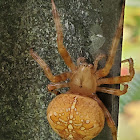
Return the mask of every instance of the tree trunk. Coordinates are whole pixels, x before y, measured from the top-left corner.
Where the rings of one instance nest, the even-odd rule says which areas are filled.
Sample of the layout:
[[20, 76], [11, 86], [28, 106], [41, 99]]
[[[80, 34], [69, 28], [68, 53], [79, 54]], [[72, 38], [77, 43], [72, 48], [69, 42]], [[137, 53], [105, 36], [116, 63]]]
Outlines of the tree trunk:
[[[51, 0], [1, 0], [0, 3], [0, 29], [1, 33], [0, 38], [0, 105], [0, 113], [0, 140], [24, 140], [28, 139], [33, 140], [60, 140], [59, 136], [53, 132], [48, 123], [46, 117], [46, 109], [51, 100], [56, 96], [47, 92], [46, 85], [50, 82], [45, 76], [42, 70], [29, 54], [29, 49], [32, 48], [43, 58], [50, 67], [55, 75], [69, 70], [57, 51], [56, 38], [56, 34], [52, 17], [51, 8]], [[74, 62], [80, 56], [86, 57], [91, 64], [95, 58], [99, 53], [103, 53], [107, 55], [110, 48], [110, 45], [118, 23], [121, 11], [121, 0], [103, 0], [105, 1], [97, 0], [57, 0], [55, 2], [58, 9], [63, 26], [64, 34], [64, 43]], [[119, 102], [118, 97], [99, 93], [99, 96], [111, 113], [117, 125]], [[119, 75], [120, 71], [121, 52], [121, 48], [119, 45], [115, 62], [109, 76], [114, 76]], [[101, 133], [93, 140], [113, 140], [109, 129], [106, 124], [105, 127]], [[114, 85], [113, 88], [119, 88], [119, 85]], [[103, 68], [105, 61], [100, 63]], [[65, 92], [67, 90], [62, 88], [61, 92]]]

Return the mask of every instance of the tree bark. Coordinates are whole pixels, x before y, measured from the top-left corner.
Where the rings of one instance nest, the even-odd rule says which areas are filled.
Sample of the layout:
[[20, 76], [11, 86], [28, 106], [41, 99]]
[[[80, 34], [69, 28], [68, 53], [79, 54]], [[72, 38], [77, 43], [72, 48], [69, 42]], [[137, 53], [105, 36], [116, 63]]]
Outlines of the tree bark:
[[[52, 17], [51, 8], [51, 0], [12, 0], [14, 1], [6, 0], [0, 0], [0, 29], [1, 33], [0, 38], [0, 106], [0, 136], [1, 140], [23, 140], [27, 139], [34, 140], [60, 140], [59, 136], [50, 128], [46, 118], [46, 109], [51, 100], [56, 96], [47, 92], [46, 85], [50, 82], [45, 76], [42, 70], [32, 58], [29, 54], [29, 49], [32, 48], [43, 58], [50, 67], [55, 75], [69, 70], [58, 53], [56, 42], [56, 34]], [[95, 58], [99, 53], [103, 53], [107, 55], [111, 46], [110, 45], [118, 23], [121, 11], [121, 0], [115, 1], [117, 0], [73, 0], [69, 1], [65, 0], [55, 1], [63, 25], [64, 37], [64, 43], [74, 62], [80, 56], [86, 57], [91, 64]], [[99, 93], [98, 94], [110, 112], [117, 126], [119, 102], [118, 97]], [[121, 48], [119, 45], [114, 65], [109, 76], [115, 76], [120, 74]], [[113, 140], [109, 129], [106, 124], [105, 127], [101, 133], [93, 140]], [[101, 61], [100, 67], [104, 66], [105, 61]], [[119, 85], [114, 85], [113, 88], [119, 88]], [[62, 88], [61, 92], [65, 92], [67, 90]]]

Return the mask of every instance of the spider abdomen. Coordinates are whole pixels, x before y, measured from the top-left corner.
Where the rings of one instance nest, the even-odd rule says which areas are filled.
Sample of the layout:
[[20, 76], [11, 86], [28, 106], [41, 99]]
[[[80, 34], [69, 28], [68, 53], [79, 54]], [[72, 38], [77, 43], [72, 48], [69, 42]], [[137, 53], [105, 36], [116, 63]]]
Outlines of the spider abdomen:
[[61, 94], [54, 98], [52, 101], [49, 105], [47, 111], [47, 118], [51, 126], [61, 137], [66, 139], [69, 140], [89, 140], [97, 136], [103, 128], [104, 126], [104, 115], [102, 110], [96, 101], [88, 97], [84, 97], [79, 95], [69, 94]]

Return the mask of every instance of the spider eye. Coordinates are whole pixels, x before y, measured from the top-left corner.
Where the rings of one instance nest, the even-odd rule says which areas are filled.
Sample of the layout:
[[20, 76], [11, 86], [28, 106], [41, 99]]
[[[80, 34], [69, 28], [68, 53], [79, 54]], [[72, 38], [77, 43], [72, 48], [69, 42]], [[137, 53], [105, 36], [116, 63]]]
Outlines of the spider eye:
[[89, 65], [87, 63], [83, 63], [82, 66], [87, 67]]

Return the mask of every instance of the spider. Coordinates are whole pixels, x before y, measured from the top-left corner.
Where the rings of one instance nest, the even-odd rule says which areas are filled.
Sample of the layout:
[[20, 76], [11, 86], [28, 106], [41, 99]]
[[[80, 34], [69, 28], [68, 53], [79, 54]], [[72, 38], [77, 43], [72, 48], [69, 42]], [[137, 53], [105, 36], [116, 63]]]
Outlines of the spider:
[[[81, 57], [77, 59], [77, 65], [74, 64], [72, 60], [63, 43], [63, 39], [62, 24], [61, 26], [59, 15], [56, 8], [55, 4], [53, 0], [51, 0], [52, 4], [52, 8], [53, 18], [55, 23], [57, 35], [57, 40], [58, 50], [64, 61], [71, 71], [63, 73], [59, 75], [53, 75], [48, 65], [31, 49], [30, 50], [31, 55], [37, 62], [44, 71], [44, 72], [47, 77], [52, 83], [48, 85], [48, 90], [55, 92], [57, 96], [52, 100], [48, 107], [47, 112], [47, 118], [51, 126], [55, 132], [59, 134], [61, 138], [69, 140], [89, 140], [95, 137], [100, 133], [104, 126], [105, 118], [106, 118], [107, 123], [111, 130], [112, 134], [113, 140], [117, 140], [117, 130], [114, 122], [109, 112], [105, 106], [95, 93], [97, 92], [101, 92], [119, 96], [126, 93], [129, 85], [123, 83], [131, 81], [135, 73], [133, 66], [133, 60], [132, 58], [122, 61], [122, 63], [129, 62], [129, 74], [125, 76], [121, 76], [106, 78], [110, 71], [114, 62], [114, 59], [119, 41], [122, 33], [125, 2], [125, 0], [122, 7], [122, 11], [116, 32], [112, 42], [111, 48], [104, 68], [98, 70], [97, 67], [100, 60], [106, 56], [101, 54], [96, 58], [93, 64], [88, 64], [85, 58]], [[122, 90], [104, 87], [99, 86], [105, 84], [124, 84], [124, 89]], [[64, 94], [57, 94], [56, 89], [62, 88], [65, 87], [69, 87], [69, 91]], [[67, 80], [68, 78], [70, 82], [63, 82]]]

